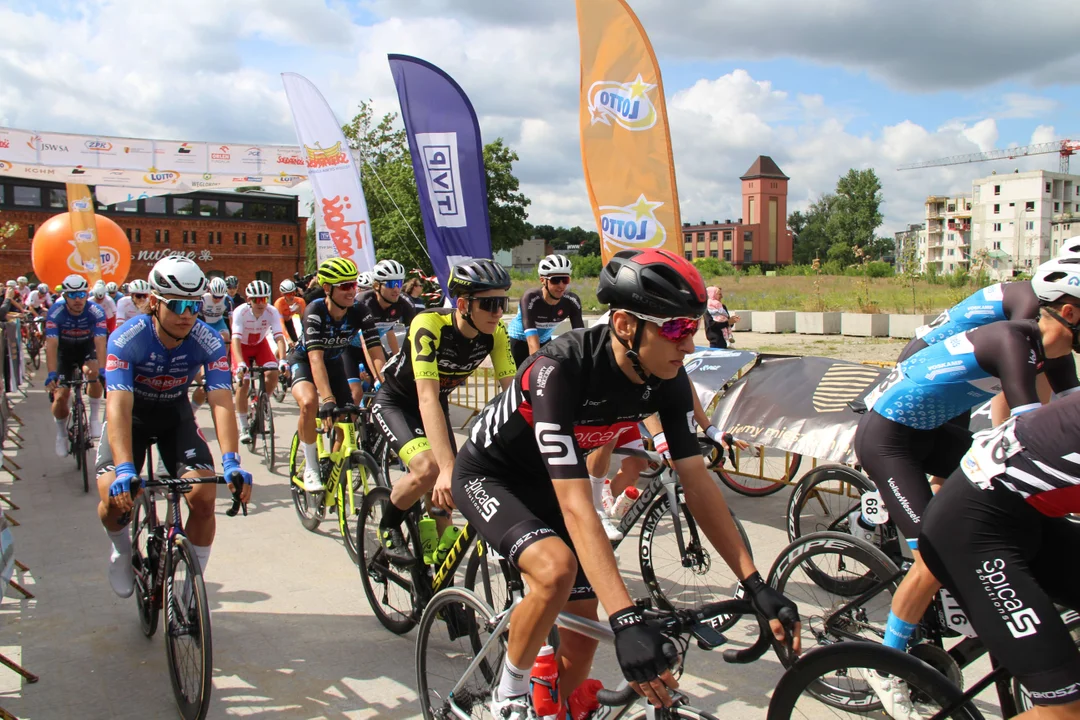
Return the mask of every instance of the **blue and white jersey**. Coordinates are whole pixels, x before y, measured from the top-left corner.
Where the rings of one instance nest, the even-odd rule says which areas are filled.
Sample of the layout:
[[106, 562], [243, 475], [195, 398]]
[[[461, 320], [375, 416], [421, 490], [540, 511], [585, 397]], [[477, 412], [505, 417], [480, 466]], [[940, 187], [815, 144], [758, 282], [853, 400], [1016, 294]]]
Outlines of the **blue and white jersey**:
[[200, 315], [203, 320], [209, 324], [213, 325], [224, 318], [229, 311], [229, 304], [227, 301], [227, 295], [218, 300], [213, 297], [210, 293], [203, 294], [203, 308]]
[[572, 329], [583, 328], [582, 308], [580, 298], [573, 292], [567, 291], [554, 306], [545, 302], [542, 288], [535, 288], [524, 293], [519, 302], [518, 312], [507, 324], [508, 336], [512, 339], [525, 341], [529, 336], [535, 336], [542, 346], [550, 340], [555, 329], [563, 322], [570, 319]]
[[151, 315], [139, 315], [115, 330], [109, 338], [105, 368], [106, 386], [109, 391], [126, 391], [135, 394], [136, 404], [151, 403], [170, 403], [186, 397], [187, 390], [200, 367], [205, 367], [206, 391], [231, 390], [231, 376], [225, 345], [219, 333], [202, 321], [197, 321], [188, 335], [180, 345], [172, 350], [166, 349], [159, 339]]
[[915, 336], [930, 345], [940, 342], [948, 338], [978, 327], [999, 321], [1009, 319], [1004, 306], [1004, 285], [999, 283], [981, 289], [953, 307], [944, 311], [931, 323], [916, 329]]
[[75, 344], [89, 342], [96, 337], [107, 337], [108, 333], [105, 310], [95, 302], [88, 300], [82, 312], [76, 316], [70, 313], [65, 303], [54, 304], [50, 309], [47, 316], [45, 330], [45, 338], [57, 338], [60, 344]]

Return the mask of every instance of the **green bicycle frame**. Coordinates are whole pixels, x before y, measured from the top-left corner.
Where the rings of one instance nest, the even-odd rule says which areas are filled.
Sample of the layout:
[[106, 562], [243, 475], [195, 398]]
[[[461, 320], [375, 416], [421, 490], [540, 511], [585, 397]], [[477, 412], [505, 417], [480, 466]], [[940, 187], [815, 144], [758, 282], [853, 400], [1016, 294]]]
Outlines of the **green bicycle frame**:
[[[350, 532], [347, 521], [358, 513], [353, 492], [346, 492], [346, 488], [352, 489], [353, 483], [353, 470], [351, 465], [346, 469], [346, 460], [359, 450], [355, 426], [350, 420], [342, 420], [334, 424], [334, 428], [342, 433], [342, 441], [337, 451], [327, 451], [326, 446], [325, 433], [317, 432], [317, 445], [320, 461], [329, 457], [330, 463], [329, 473], [322, 478], [325, 488], [325, 497], [334, 499], [328, 505], [337, 504], [339, 529], [343, 537]], [[368, 474], [361, 466], [358, 470], [360, 476], [363, 496], [368, 493]], [[304, 480], [300, 477], [294, 476], [291, 481], [302, 489]], [[294, 453], [290, 460], [295, 467], [295, 453], [300, 451], [294, 448]], [[340, 477], [345, 470], [345, 481]], [[322, 463], [320, 462], [320, 472], [322, 472]]]

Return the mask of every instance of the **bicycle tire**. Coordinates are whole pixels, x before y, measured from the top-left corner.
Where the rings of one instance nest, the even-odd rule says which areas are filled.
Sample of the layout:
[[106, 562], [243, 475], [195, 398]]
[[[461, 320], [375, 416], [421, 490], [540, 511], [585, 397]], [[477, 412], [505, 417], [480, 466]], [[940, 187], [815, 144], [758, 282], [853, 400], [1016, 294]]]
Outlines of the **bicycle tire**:
[[[830, 645], [854, 641], [853, 635], [862, 640], [882, 641], [892, 596], [899, 584], [899, 569], [880, 549], [861, 539], [837, 532], [821, 532], [804, 536], [781, 551], [769, 572], [768, 583], [778, 591], [792, 598], [799, 606], [802, 617], [803, 649], [809, 649], [819, 644]], [[821, 585], [824, 563], [823, 556], [840, 557], [853, 564], [857, 563], [867, 570], [852, 581], [842, 581], [829, 574], [829, 581]], [[785, 646], [773, 644], [781, 663], [787, 668], [794, 660]], [[854, 607], [846, 607], [861, 595], [872, 590], [877, 584], [881, 590]], [[823, 693], [842, 694], [842, 688], [821, 688]], [[811, 579], [806, 582], [797, 572], [800, 568]], [[831, 595], [823, 600], [815, 587]]]
[[[722, 559], [719, 553], [702, 536], [685, 503], [680, 502], [680, 513], [685, 553], [679, 554], [673, 531], [673, 523], [664, 523], [671, 517], [667, 493], [660, 492], [643, 514], [638, 550], [639, 569], [648, 592], [660, 607], [670, 609], [692, 609], [709, 602], [714, 602], [722, 596], [738, 596], [741, 587], [737, 577]], [[658, 557], [665, 555], [655, 546], [659, 538], [670, 537], [672, 549], [664, 551], [673, 561], [679, 579], [668, 582], [657, 575]], [[749, 553], [753, 557], [752, 545], [740, 521], [731, 515]], [[722, 631], [734, 625], [738, 617], [724, 617], [718, 629]], [[708, 578], [699, 584], [694, 578]], [[686, 555], [690, 556], [690, 565], [686, 565]], [[710, 574], [716, 558], [715, 573]], [[732, 587], [729, 594], [724, 587]]]
[[283, 403], [288, 389], [286, 386], [286, 381], [283, 374], [279, 379], [274, 391], [273, 396], [279, 403]]
[[[913, 699], [933, 702], [940, 709], [962, 702], [963, 693], [943, 675], [912, 655], [871, 643], [843, 643], [814, 649], [801, 657], [782, 677], [773, 693], [767, 713], [767, 720], [788, 720], [793, 717], [803, 718], [814, 716], [818, 713], [796, 708], [805, 691], [817, 702], [826, 703], [831, 711], [848, 708], [853, 715], [863, 718], [881, 706], [872, 690], [842, 704], [838, 698], [822, 699], [809, 690], [826, 674], [844, 672], [860, 668], [870, 669], [897, 677], [907, 682], [912, 691]], [[946, 716], [955, 720], [981, 720], [983, 716], [968, 701]], [[924, 717], [935, 713], [928, 710]]]
[[[412, 629], [417, 622], [413, 598], [415, 579], [410, 570], [397, 567], [380, 557], [381, 544], [377, 533], [383, 506], [390, 502], [390, 489], [383, 487], [371, 489], [363, 499], [362, 510], [357, 523], [358, 568], [361, 576], [365, 594], [372, 610], [379, 622], [391, 632], [401, 635]], [[403, 525], [403, 531], [408, 533], [415, 557], [422, 557], [414, 523], [408, 515]], [[397, 590], [392, 605], [389, 597], [393, 587]]]
[[300, 449], [298, 433], [294, 433], [290, 450], [290, 468], [289, 483], [294, 509], [302, 526], [306, 529], [313, 532], [319, 527], [325, 515], [325, 492], [308, 493], [302, 486], [302, 477], [306, 462], [304, 454]]
[[[187, 720], [203, 720], [208, 710], [212, 689], [212, 645], [208, 599], [199, 563], [187, 538], [179, 535], [168, 551], [165, 584], [166, 632], [165, 637], [166, 653], [174, 694], [181, 717]], [[192, 637], [196, 647], [188, 652], [181, 651], [178, 640], [182, 637]], [[181, 660], [189, 658], [198, 662], [189, 675], [180, 666]], [[178, 581], [176, 574], [182, 565], [186, 566], [186, 576]], [[190, 592], [190, 598], [183, 597]]]
[[[795, 453], [774, 454], [781, 451], [773, 451], [763, 446], [758, 446], [759, 453], [770, 453], [774, 463], [781, 462], [780, 468], [781, 474], [777, 479], [761, 478], [727, 469], [724, 465], [724, 459], [720, 454], [719, 449], [703, 440], [698, 440], [703, 449], [712, 450], [706, 456], [706, 462], [708, 467], [726, 487], [739, 494], [750, 497], [763, 497], [771, 495], [789, 486], [792, 480], [796, 476], [801, 465], [802, 456]], [[754, 465], [761, 462], [757, 457], [736, 456], [745, 465]]]
[[626, 716], [626, 720], [651, 720], [655, 718], [662, 720], [691, 720], [695, 719], [706, 720], [719, 720], [716, 716], [688, 705], [661, 709], [641, 709], [631, 715]]
[[[821, 465], [807, 472], [796, 485], [789, 499], [787, 510], [787, 530], [789, 542], [793, 542], [803, 535], [821, 531], [847, 531], [847, 515], [861, 505], [861, 493], [874, 491], [876, 487], [864, 474], [846, 465], [829, 463]], [[823, 513], [824, 520], [818, 520], [807, 506], [816, 501]], [[858, 496], [852, 497], [848, 486], [858, 492]]]
[[87, 414], [85, 406], [80, 402], [78, 408], [79, 417], [78, 421], [77, 442], [77, 454], [79, 459], [77, 462], [81, 470], [82, 476], [84, 493], [88, 493], [90, 485], [89, 480], [89, 472], [87, 455], [90, 442], [89, 430]]
[[[365, 484], [369, 491], [377, 487], [385, 487], [377, 461], [362, 449], [355, 453], [351, 462], [352, 470], [352, 482], [348, 483], [344, 471], [339, 479], [337, 509], [340, 531], [343, 537], [345, 548], [353, 564], [359, 566], [359, 551], [357, 540], [361, 533], [360, 522], [362, 515]], [[349, 506], [346, 495], [350, 491], [353, 497], [352, 503], [353, 513], [349, 514]]]
[[134, 504], [131, 523], [132, 547], [132, 562], [135, 580], [134, 591], [142, 632], [148, 639], [157, 632], [159, 613], [153, 596], [155, 590], [153, 583], [156, 569], [150, 559], [149, 544], [153, 542], [149, 520], [149, 493], [145, 490], [142, 495]]
[[264, 391], [259, 397], [260, 413], [260, 429], [263, 435], [263, 451], [264, 459], [269, 470], [273, 472], [275, 465], [275, 429], [273, 415], [269, 397]]
[[[441, 676], [430, 670], [434, 660], [457, 662], [466, 669], [475, 656], [476, 648], [484, 644], [478, 639], [482, 628], [491, 629], [495, 623], [495, 611], [473, 592], [463, 588], [451, 587], [437, 593], [427, 605], [420, 620], [417, 634], [415, 663], [418, 697], [425, 720], [432, 720], [458, 716], [450, 709], [446, 691], [440, 693], [432, 688], [430, 675], [446, 680], [446, 688], [452, 688], [460, 677]], [[486, 708], [490, 700], [492, 688], [501, 671], [506, 642], [505, 637], [501, 641], [501, 648], [490, 657], [479, 663], [477, 681], [471, 686], [463, 686], [454, 696], [455, 704], [467, 715], [472, 715], [472, 709]], [[461, 635], [451, 640], [447, 617], [457, 618]], [[448, 652], [440, 647], [457, 641], [458, 652]], [[436, 628], [446, 628], [446, 640], [433, 634]]]

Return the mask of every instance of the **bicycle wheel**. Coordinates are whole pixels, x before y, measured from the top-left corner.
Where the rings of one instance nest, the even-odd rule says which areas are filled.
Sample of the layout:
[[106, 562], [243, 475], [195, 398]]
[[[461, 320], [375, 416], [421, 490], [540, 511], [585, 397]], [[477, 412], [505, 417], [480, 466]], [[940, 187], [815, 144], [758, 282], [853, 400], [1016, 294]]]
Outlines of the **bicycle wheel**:
[[[418, 694], [424, 718], [428, 720], [467, 716], [476, 717], [489, 717], [488, 708], [492, 689], [499, 676], [505, 653], [506, 633], [499, 637], [491, 636], [497, 625], [495, 612], [472, 591], [451, 587], [437, 593], [425, 608], [417, 634], [415, 662]], [[486, 654], [469, 677], [464, 677], [471, 663], [478, 657], [477, 648]], [[451, 690], [464, 678], [463, 685], [451, 696]]]
[[[377, 487], [385, 487], [377, 461], [367, 453], [361, 450], [354, 453], [352, 461], [352, 480], [350, 484], [343, 472], [338, 485], [339, 494], [337, 504], [339, 526], [347, 553], [354, 564], [359, 564], [359, 551], [357, 540], [359, 534], [365, 488], [369, 491]], [[351, 504], [349, 497], [351, 493]]]
[[298, 434], [294, 433], [290, 450], [290, 489], [296, 513], [303, 527], [310, 531], [316, 530], [325, 516], [325, 492], [308, 493], [303, 486], [303, 473], [306, 466], [305, 456], [301, 449]]
[[259, 397], [260, 415], [261, 420], [260, 427], [262, 434], [264, 459], [269, 470], [273, 471], [275, 464], [275, 432], [274, 421], [269, 396], [263, 392]]
[[[917, 717], [928, 718], [947, 708], [956, 707], [943, 716], [957, 720], [981, 720], [982, 716], [971, 704], [962, 702], [963, 693], [943, 675], [912, 655], [879, 645], [867, 643], [845, 643], [815, 649], [805, 654], [784, 674], [772, 696], [766, 720], [787, 720], [791, 718], [838, 717], [865, 718], [869, 713], [880, 712], [883, 707], [864, 679], [868, 670], [898, 677], [908, 684]], [[849, 690], [839, 695], [822, 695], [817, 691], [824, 677], [841, 679]]]
[[485, 541], [479, 540], [474, 545], [466, 568], [463, 586], [474, 592], [492, 608], [501, 611], [509, 608], [512, 601], [508, 585], [509, 579], [504, 568], [505, 560], [496, 554]]
[[156, 589], [153, 584], [160, 549], [151, 535], [149, 504], [150, 500], [148, 491], [144, 491], [142, 495], [134, 504], [131, 522], [132, 548], [132, 563], [134, 571], [135, 585], [134, 592], [142, 631], [147, 638], [152, 637], [156, 632], [159, 614], [154, 595]]
[[181, 716], [186, 720], [201, 720], [205, 718], [211, 696], [212, 650], [209, 607], [202, 574], [188, 538], [179, 536], [170, 548], [167, 557], [165, 588], [166, 628], [165, 640], [167, 657], [174, 693]]
[[[385, 506], [390, 502], [390, 490], [384, 487], [372, 488], [364, 498], [357, 526], [358, 565], [365, 593], [373, 612], [381, 624], [395, 634], [405, 634], [417, 623], [413, 600], [414, 577], [409, 569], [398, 567], [387, 561], [383, 555], [381, 542], [378, 536], [378, 530]], [[423, 557], [412, 517], [407, 517], [402, 528], [413, 550], [414, 557]]]
[[716, 716], [701, 710], [688, 706], [678, 706], [661, 710], [659, 709], [654, 710], [644, 709], [639, 710], [630, 715], [626, 716], [626, 720], [652, 720], [655, 718], [659, 718], [663, 720], [692, 720], [696, 719], [705, 720], [719, 720]]
[[80, 402], [77, 409], [78, 414], [76, 438], [76, 444], [77, 464], [81, 469], [84, 493], [89, 493], [89, 472], [87, 455], [90, 442], [88, 419], [85, 406]]
[[724, 457], [720, 455], [719, 449], [703, 440], [699, 440], [703, 449], [709, 449], [706, 459], [709, 469], [714, 471], [717, 477], [725, 486], [738, 493], [746, 496], [759, 497], [770, 495], [786, 488], [797, 475], [802, 459], [800, 455], [772, 449], [761, 446], [756, 447], [761, 457], [756, 457], [747, 452], [736, 452], [737, 467], [729, 469], [724, 466]]
[[287, 382], [283, 374], [281, 375], [273, 393], [275, 399], [280, 403], [284, 402], [285, 397], [288, 390], [286, 386]]
[[[660, 607], [674, 609], [691, 609], [706, 603], [733, 596], [740, 588], [739, 580], [701, 532], [685, 504], [680, 502], [679, 511], [679, 529], [683, 550], [681, 551], [673, 517], [666, 493], [660, 493], [645, 512], [639, 540], [639, 562], [642, 578], [650, 594]], [[752, 558], [751, 544], [740, 522], [732, 516], [737, 528]], [[721, 631], [734, 624], [736, 618], [727, 618], [722, 624]]]
[[843, 532], [849, 532], [848, 517], [854, 510], [861, 508], [861, 494], [876, 490], [872, 482], [862, 473], [845, 465], [837, 464], [825, 464], [810, 470], [796, 485], [790, 497], [787, 510], [787, 526], [789, 541], [793, 542], [800, 537], [809, 533], [828, 530]]

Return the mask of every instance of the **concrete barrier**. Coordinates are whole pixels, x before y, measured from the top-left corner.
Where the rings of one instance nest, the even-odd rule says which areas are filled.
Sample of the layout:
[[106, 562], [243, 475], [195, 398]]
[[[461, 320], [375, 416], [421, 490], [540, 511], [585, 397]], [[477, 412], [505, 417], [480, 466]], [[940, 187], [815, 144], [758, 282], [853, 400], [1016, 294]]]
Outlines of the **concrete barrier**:
[[796, 312], [795, 332], [799, 334], [824, 335], [835, 335], [841, 333], [841, 312]]
[[933, 321], [938, 315], [932, 314], [893, 314], [889, 316], [889, 336], [893, 338], [912, 339], [915, 335], [915, 330], [919, 327], [927, 324]]
[[883, 337], [888, 335], [889, 327], [889, 316], [884, 314], [848, 313], [844, 312], [841, 318], [841, 334], [847, 336], [872, 337]]
[[732, 327], [733, 331], [740, 332], [744, 331], [748, 332], [752, 330], [752, 324], [754, 311], [748, 310], [733, 310], [729, 309], [731, 315], [739, 316], [739, 322]]
[[792, 311], [754, 311], [752, 325], [753, 332], [766, 333], [790, 333], [795, 331], [795, 319], [796, 313]]

